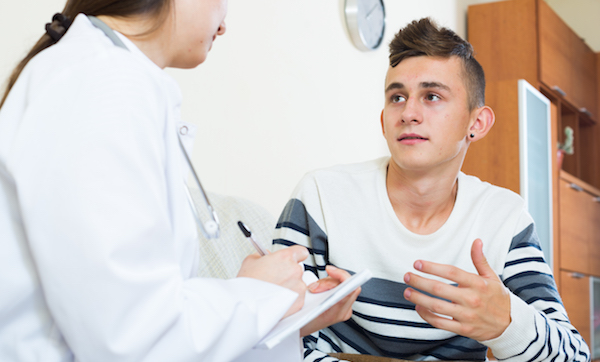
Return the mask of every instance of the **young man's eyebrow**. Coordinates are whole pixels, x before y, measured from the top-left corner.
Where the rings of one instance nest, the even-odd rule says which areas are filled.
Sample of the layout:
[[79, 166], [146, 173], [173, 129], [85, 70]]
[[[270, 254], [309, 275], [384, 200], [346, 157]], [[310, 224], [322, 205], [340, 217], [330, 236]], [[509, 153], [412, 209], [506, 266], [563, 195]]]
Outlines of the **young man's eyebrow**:
[[399, 89], [405, 89], [404, 84], [397, 82], [393, 82], [386, 87], [385, 91], [386, 93], [390, 91], [390, 90]]
[[[419, 84], [420, 88], [427, 89], [435, 88], [442, 89], [450, 92], [450, 88], [446, 85], [438, 82], [433, 81], [431, 82], [422, 82]], [[390, 91], [391, 90], [404, 89], [405, 87], [403, 83], [395, 82], [393, 82], [388, 85], [385, 90], [386, 93]]]
[[446, 85], [442, 83], [436, 82], [422, 82], [419, 87], [427, 89], [428, 88], [437, 88], [442, 89], [448, 91], [450, 91], [450, 88]]

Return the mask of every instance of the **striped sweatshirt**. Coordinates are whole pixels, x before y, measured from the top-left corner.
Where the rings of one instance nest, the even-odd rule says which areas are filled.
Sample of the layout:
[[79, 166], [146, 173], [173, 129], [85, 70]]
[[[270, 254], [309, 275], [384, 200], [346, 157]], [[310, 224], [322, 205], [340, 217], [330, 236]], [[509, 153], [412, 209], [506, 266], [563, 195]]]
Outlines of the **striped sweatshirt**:
[[[521, 197], [509, 190], [494, 186], [460, 172], [458, 176], [458, 190], [454, 207], [445, 224], [430, 235], [413, 234], [398, 220], [387, 194], [386, 176], [389, 157], [362, 163], [338, 166], [309, 173], [299, 183], [279, 219], [274, 242], [276, 249], [296, 244], [308, 247], [310, 254], [304, 265], [320, 278], [326, 277], [325, 266], [330, 264], [353, 273], [369, 268], [375, 276], [362, 287], [362, 291], [354, 305], [351, 319], [305, 337], [305, 361], [338, 361], [326, 353], [355, 353], [413, 360], [444, 360], [485, 361], [488, 346], [498, 360], [525, 361], [590, 361], [589, 349], [576, 329], [570, 324], [550, 269], [544, 259], [534, 225]], [[470, 256], [471, 245], [476, 238], [482, 239], [487, 260], [511, 293], [511, 323], [502, 335], [492, 340], [479, 342], [429, 325], [416, 312], [413, 304], [404, 299], [403, 293], [407, 286], [402, 278], [408, 271], [450, 283], [437, 277], [420, 273], [412, 268], [415, 261], [421, 259], [456, 266], [468, 272], [477, 273]]]

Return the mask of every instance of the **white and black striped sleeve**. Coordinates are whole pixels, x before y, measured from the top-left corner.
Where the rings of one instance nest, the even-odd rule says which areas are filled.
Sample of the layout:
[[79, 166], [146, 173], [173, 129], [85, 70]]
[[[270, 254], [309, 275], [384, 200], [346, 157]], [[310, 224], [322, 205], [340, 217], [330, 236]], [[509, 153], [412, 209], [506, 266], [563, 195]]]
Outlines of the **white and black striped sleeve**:
[[514, 236], [507, 256], [502, 276], [503, 282], [512, 293], [511, 298], [511, 323], [503, 335], [494, 340], [482, 342], [490, 347], [498, 360], [532, 361], [590, 361], [590, 352], [581, 335], [570, 323], [563, 305], [549, 266], [545, 261], [533, 223], [529, 222], [525, 228]]

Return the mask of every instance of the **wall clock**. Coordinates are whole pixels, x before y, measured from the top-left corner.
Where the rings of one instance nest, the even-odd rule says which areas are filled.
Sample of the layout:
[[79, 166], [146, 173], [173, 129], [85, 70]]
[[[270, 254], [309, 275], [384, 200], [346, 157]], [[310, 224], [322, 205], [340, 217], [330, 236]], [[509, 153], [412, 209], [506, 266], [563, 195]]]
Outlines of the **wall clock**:
[[345, 0], [344, 12], [347, 28], [351, 39], [354, 45], [359, 49], [363, 51], [369, 51], [378, 48], [382, 42], [385, 29], [385, 8], [383, 0]]

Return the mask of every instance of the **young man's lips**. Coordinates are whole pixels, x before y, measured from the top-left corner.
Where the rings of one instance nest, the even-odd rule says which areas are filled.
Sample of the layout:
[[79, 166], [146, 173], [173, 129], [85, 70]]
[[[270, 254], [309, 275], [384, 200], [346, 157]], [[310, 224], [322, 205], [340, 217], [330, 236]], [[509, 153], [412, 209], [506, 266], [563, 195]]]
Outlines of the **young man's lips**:
[[428, 139], [417, 134], [403, 134], [396, 140], [401, 141], [424, 141]]

